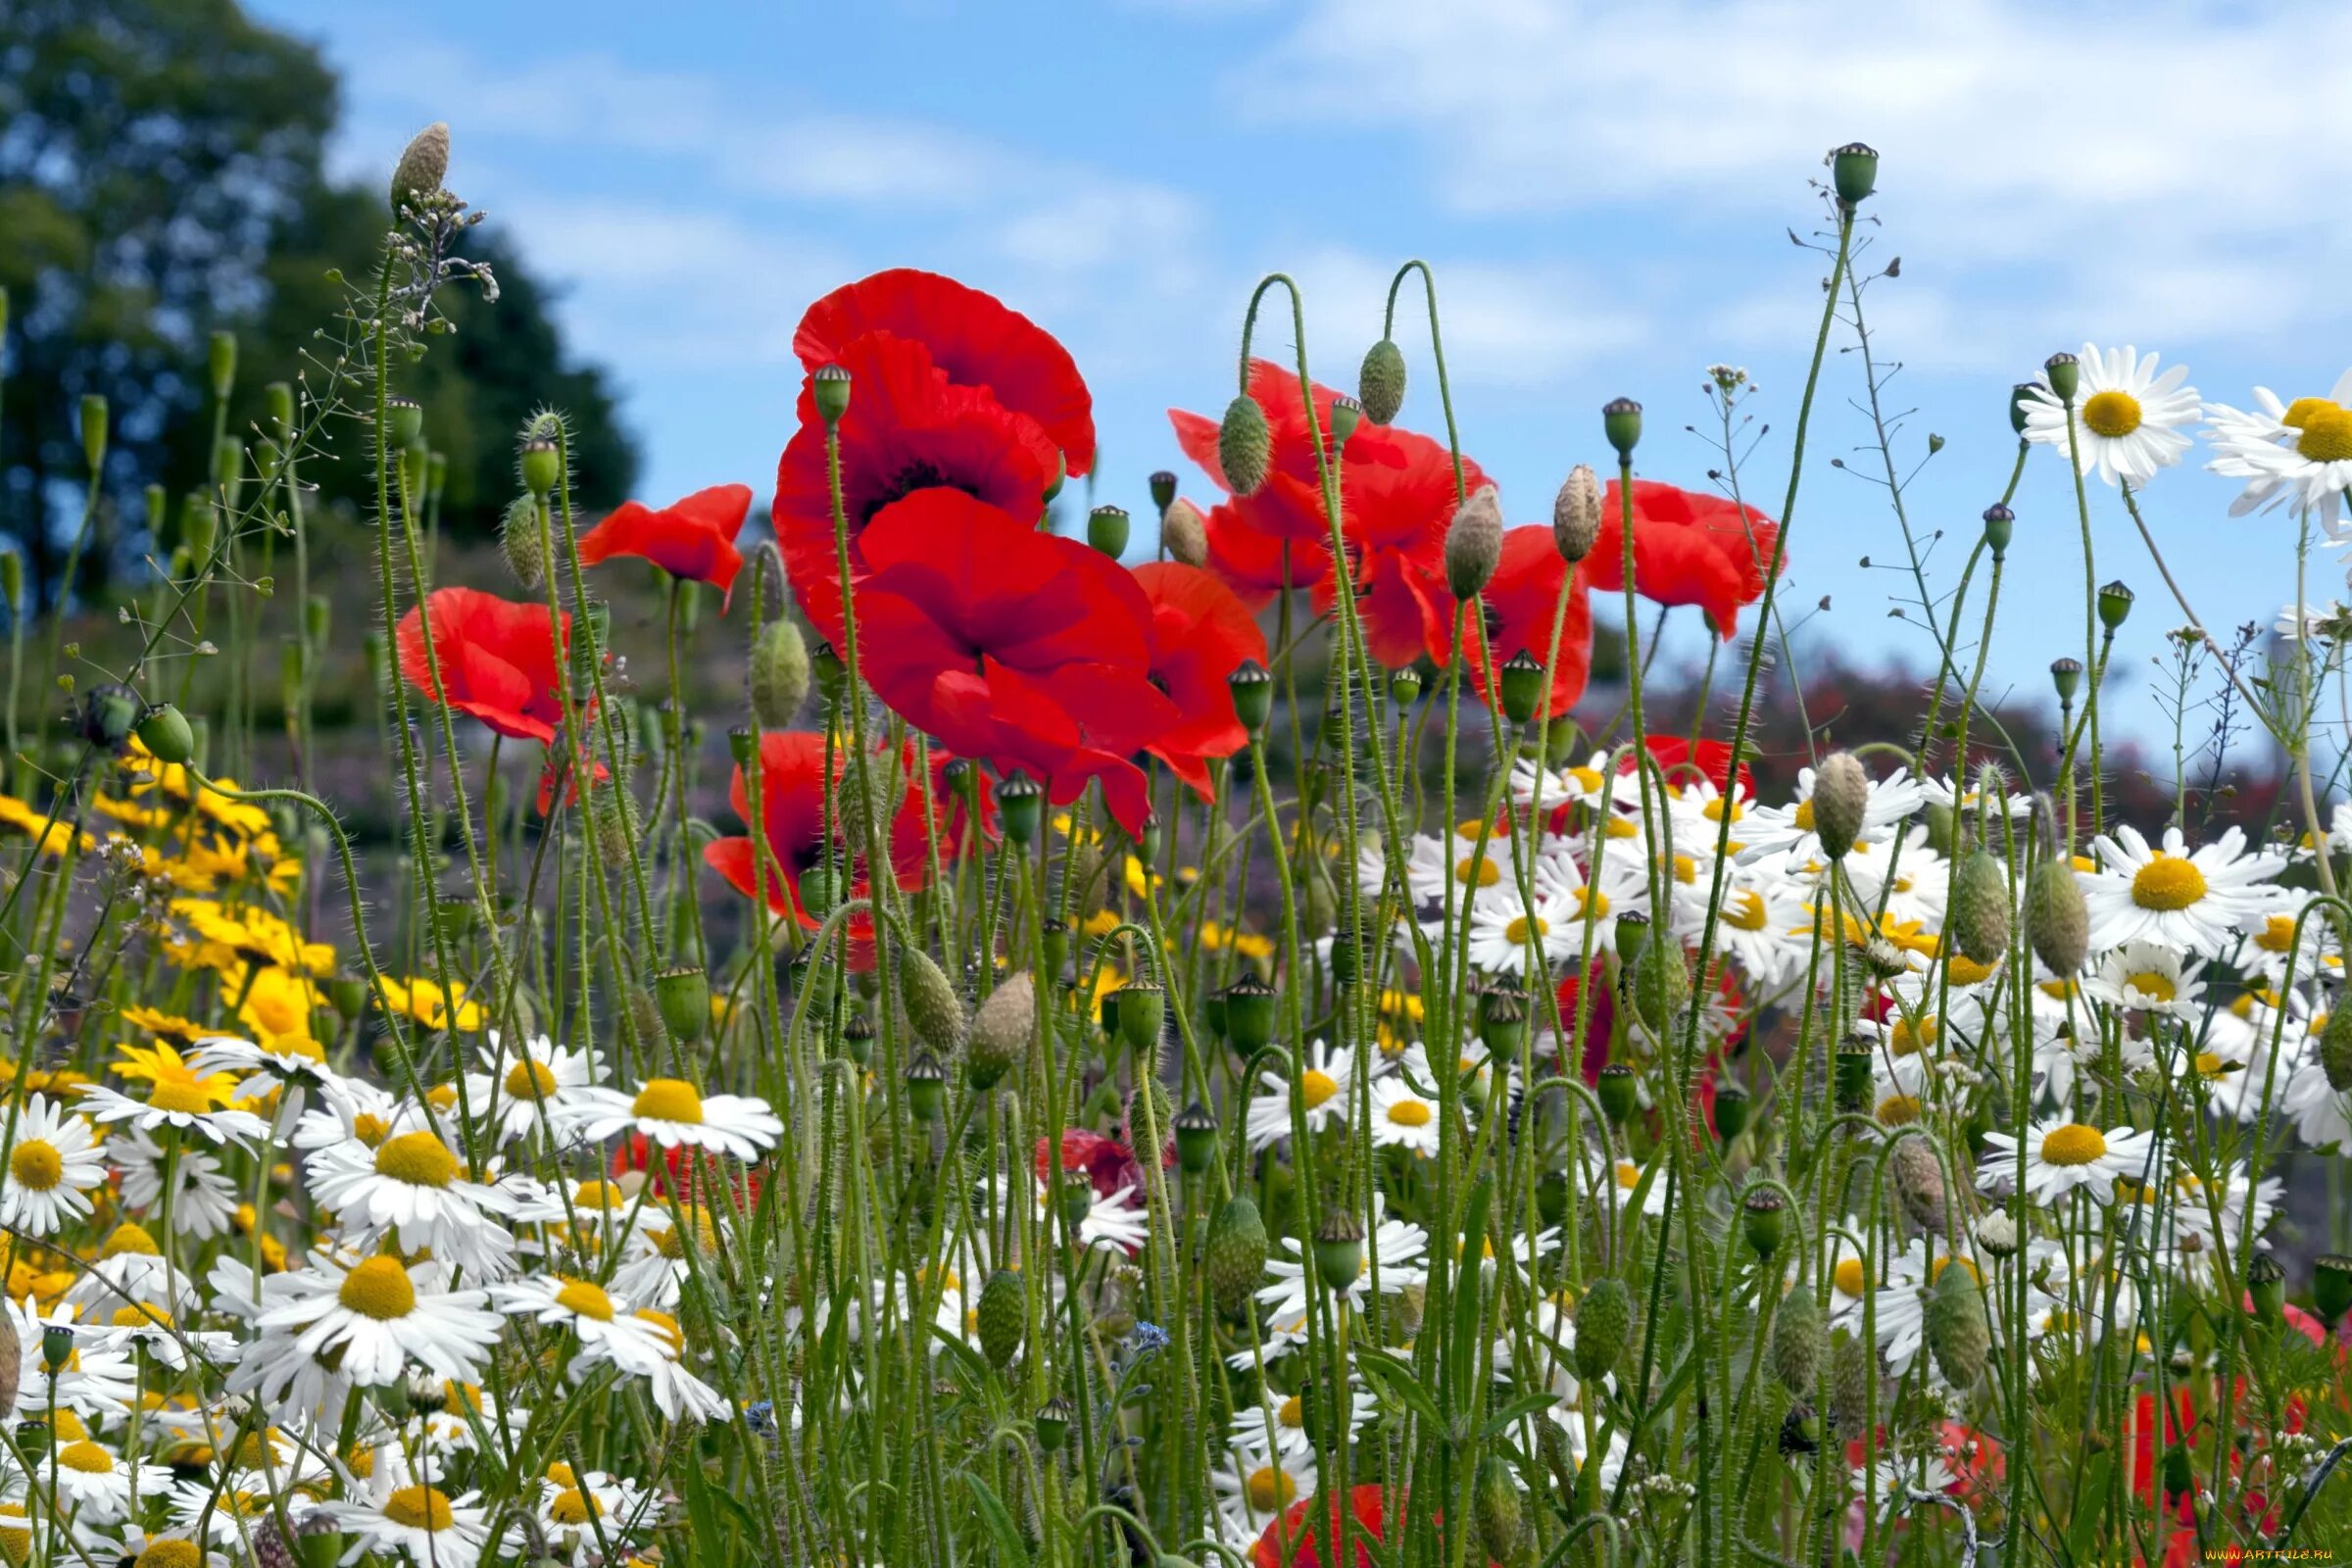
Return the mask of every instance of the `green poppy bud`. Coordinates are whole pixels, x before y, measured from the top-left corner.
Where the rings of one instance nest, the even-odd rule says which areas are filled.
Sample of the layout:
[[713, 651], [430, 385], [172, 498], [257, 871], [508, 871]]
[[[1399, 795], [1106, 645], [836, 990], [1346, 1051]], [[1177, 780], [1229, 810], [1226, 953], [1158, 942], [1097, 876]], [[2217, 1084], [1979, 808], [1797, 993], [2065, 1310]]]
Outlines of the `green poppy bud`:
[[1946, 1212], [1946, 1189], [1942, 1167], [1934, 1150], [1920, 1137], [1907, 1137], [1896, 1145], [1888, 1157], [1893, 1188], [1905, 1213], [1920, 1230], [1931, 1235], [1944, 1235]]
[[151, 754], [161, 761], [171, 764], [185, 764], [194, 754], [194, 737], [188, 719], [174, 705], [167, 703], [149, 710], [137, 726], [138, 736]]
[[975, 1324], [985, 1356], [1002, 1373], [1019, 1351], [1026, 1326], [1025, 1293], [1018, 1273], [1002, 1267], [992, 1273], [981, 1292], [975, 1311]]
[[270, 433], [281, 438], [291, 436], [295, 426], [296, 402], [290, 382], [276, 381], [268, 384], [264, 393], [265, 413]]
[[1812, 1392], [1816, 1386], [1822, 1343], [1821, 1320], [1811, 1288], [1799, 1286], [1781, 1302], [1768, 1348], [1769, 1363], [1774, 1376], [1788, 1392], [1800, 1397]]
[[516, 497], [506, 509], [501, 521], [499, 541], [502, 559], [517, 586], [526, 590], [536, 590], [545, 580], [545, 555], [541, 531], [540, 499], [528, 494]]
[[1621, 1279], [1607, 1274], [1593, 1283], [1577, 1305], [1573, 1318], [1575, 1337], [1573, 1359], [1578, 1376], [1588, 1382], [1595, 1381], [1615, 1367], [1630, 1343], [1634, 1326], [1634, 1306], [1630, 1293]]
[[553, 440], [533, 439], [524, 441], [518, 449], [518, 471], [521, 482], [531, 496], [543, 499], [553, 491], [561, 480], [563, 466], [561, 450]]
[[1384, 337], [1368, 349], [1359, 371], [1358, 400], [1365, 416], [1377, 424], [1388, 425], [1394, 420], [1400, 410], [1406, 382], [1406, 365], [1400, 349], [1392, 339]]
[[1618, 398], [1605, 405], [1602, 411], [1605, 437], [1621, 460], [1629, 461], [1641, 438], [1642, 410], [1641, 404], [1629, 398]]
[[1247, 1306], [1259, 1284], [1269, 1252], [1269, 1239], [1255, 1200], [1244, 1193], [1232, 1197], [1211, 1220], [1202, 1252], [1203, 1275], [1215, 1303], [1228, 1315], [1238, 1314]]
[[2082, 892], [2069, 860], [2055, 858], [2038, 863], [2028, 877], [2024, 899], [2027, 935], [2035, 955], [2057, 977], [2070, 978], [2080, 971], [2086, 956], [2087, 910]]
[[2010, 887], [1999, 859], [1981, 846], [1962, 854], [1953, 867], [1949, 883], [1947, 929], [1960, 953], [1971, 961], [1983, 966], [1996, 962], [2008, 949], [2012, 915]]
[[805, 701], [811, 681], [811, 665], [807, 645], [797, 625], [780, 618], [763, 625], [753, 649], [749, 664], [750, 707], [763, 729], [788, 729]]
[[1971, 1264], [1963, 1257], [1946, 1258], [1932, 1290], [1925, 1314], [1925, 1337], [1937, 1366], [1948, 1382], [1965, 1394], [1984, 1372], [1990, 1344], [1989, 1326], [1982, 1288]]
[[962, 1001], [936, 961], [921, 948], [907, 947], [900, 950], [899, 973], [901, 1001], [916, 1036], [941, 1054], [951, 1056], [962, 1048], [967, 1026]]
[[368, 981], [356, 977], [338, 976], [327, 981], [324, 989], [329, 1003], [338, 1016], [346, 1022], [356, 1021], [365, 1010], [369, 997]]
[[1263, 409], [1247, 391], [1237, 396], [1229, 405], [1221, 422], [1218, 440], [1219, 465], [1234, 493], [1244, 497], [1255, 494], [1267, 479], [1271, 450], [1271, 434]]

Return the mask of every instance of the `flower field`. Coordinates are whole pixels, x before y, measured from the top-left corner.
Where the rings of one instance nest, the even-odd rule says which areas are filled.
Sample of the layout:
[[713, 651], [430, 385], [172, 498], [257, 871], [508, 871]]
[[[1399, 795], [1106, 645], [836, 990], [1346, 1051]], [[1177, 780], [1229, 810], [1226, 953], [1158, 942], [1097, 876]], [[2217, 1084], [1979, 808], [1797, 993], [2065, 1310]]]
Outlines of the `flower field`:
[[[498, 554], [445, 549], [414, 368], [449, 351], [448, 298], [496, 299], [437, 124], [400, 158], [380, 253], [348, 258], [343, 309], [249, 428], [231, 425], [236, 341], [213, 341], [208, 485], [156, 516], [156, 550], [87, 643], [0, 557], [12, 637], [1, 832], [0, 1552], [14, 1568], [645, 1563], [896, 1565], [2113, 1565], [2337, 1556], [2352, 1545], [2352, 1007], [2335, 1006], [2351, 926], [2352, 811], [2335, 748], [2347, 629], [2312, 581], [2352, 481], [2352, 381], [2210, 401], [2155, 354], [2085, 343], [1984, 400], [2016, 454], [2006, 494], [1911, 501], [1965, 517], [1927, 577], [1886, 423], [1878, 454], [1939, 655], [1902, 730], [1761, 747], [1762, 715], [1801, 679], [1782, 593], [1792, 555], [1849, 544], [1808, 529], [1810, 420], [1865, 335], [1877, 153], [1839, 146], [1818, 177], [1821, 299], [1807, 380], [1768, 436], [1744, 371], [1707, 368], [1700, 423], [1726, 432], [1719, 466], [1685, 472], [1633, 401], [1563, 417], [1549, 520], [1514, 526], [1454, 414], [1432, 270], [1400, 269], [1382, 324], [1320, 321], [1286, 275], [1240, 301], [1235, 382], [1169, 414], [1186, 471], [1151, 474], [1152, 516], [1091, 503], [1106, 474], [1082, 367], [1017, 305], [926, 270], [882, 270], [809, 303], [792, 342], [805, 375], [775, 471], [588, 515], [563, 409], [519, 428]], [[2275, 791], [2125, 790], [2099, 701], [2119, 656], [2223, 704]], [[2227, 475], [2287, 604], [2278, 633], [2205, 626], [2141, 502], [2179, 465]], [[2030, 741], [1987, 695], [2008, 571], [2081, 576]], [[368, 842], [322, 786], [321, 680], [338, 636], [368, 648], [368, 767], [391, 794], [394, 842]], [[375, 625], [335, 634], [314, 555], [327, 475], [355, 475], [367, 548], [340, 558]], [[1702, 692], [1649, 660], [1668, 614], [1707, 629]], [[2022, 523], [2010, 508], [2029, 464], [2071, 474], [2073, 514]], [[93, 396], [77, 418], [95, 509], [110, 410]], [[1740, 470], [1767, 440], [1786, 488]]]

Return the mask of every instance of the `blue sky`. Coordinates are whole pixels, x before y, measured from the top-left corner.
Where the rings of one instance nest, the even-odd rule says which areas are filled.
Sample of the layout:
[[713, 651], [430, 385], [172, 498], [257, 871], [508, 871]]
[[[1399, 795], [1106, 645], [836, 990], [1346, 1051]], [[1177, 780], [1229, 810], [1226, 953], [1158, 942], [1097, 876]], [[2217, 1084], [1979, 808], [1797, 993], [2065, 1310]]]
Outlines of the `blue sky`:
[[[2331, 199], [2352, 152], [2352, 8], [2333, 6], [1887, 4], [1881, 0], [1654, 0], [1626, 6], [1521, 0], [1135, 0], [1122, 4], [571, 4], [559, 11], [468, 0], [261, 0], [256, 11], [318, 41], [347, 80], [339, 168], [377, 180], [421, 122], [453, 122], [452, 187], [490, 212], [566, 292], [562, 314], [577, 345], [614, 369], [646, 452], [648, 500], [729, 479], [768, 488], [800, 380], [789, 338], [805, 304], [837, 283], [894, 264], [937, 268], [996, 292], [1064, 338], [1093, 385], [1103, 445], [1102, 499], [1146, 512], [1146, 475], [1180, 463], [1163, 413], [1171, 404], [1214, 413], [1232, 393], [1240, 312], [1256, 277], [1279, 268], [1302, 281], [1315, 373], [1349, 386], [1395, 266], [1418, 255], [1436, 267], [1464, 446], [1497, 478], [1512, 521], [1541, 520], [1567, 466], [1603, 459], [1596, 409], [1620, 393], [1648, 406], [1645, 475], [1703, 485], [1704, 368], [1723, 361], [1752, 372], [1763, 438], [1742, 466], [1747, 492], [1778, 502], [1826, 265], [1787, 237], [1818, 228], [1822, 151], [1857, 137], [1883, 150], [1875, 258], [1903, 268], [1867, 297], [1878, 353], [1903, 364], [1888, 392], [1906, 470], [1936, 432], [1947, 442], [1909, 494], [1916, 525], [1952, 530], [1930, 572], [1945, 588], [2013, 458], [2006, 390], [2056, 349], [2128, 341], [2187, 363], [2206, 398], [2244, 406], [2254, 384], [2324, 394], [2352, 359], [2351, 236]], [[1924, 632], [1888, 615], [1911, 584], [1881, 567], [1903, 554], [1883, 491], [1828, 465], [1868, 438], [1858, 354], [1830, 359], [1791, 553], [1798, 656], [1932, 658]], [[2227, 516], [2232, 486], [2188, 466], [2159, 478], [2147, 509], [2177, 573], [2209, 627], [2271, 615], [2293, 594], [2291, 521]], [[2023, 488], [1993, 678], [2039, 694], [2049, 659], [2082, 650], [2080, 535], [2063, 462], [2038, 452]], [[2178, 615], [2113, 494], [2092, 488], [2098, 574], [2133, 583], [2141, 607], [2118, 650], [2115, 700], [2142, 731], [2161, 723], [2139, 678]], [[1443, 432], [1423, 330], [1399, 327], [1414, 376], [1401, 422]], [[2314, 595], [2339, 591], [2341, 562], [2315, 557]], [[1695, 620], [1670, 632], [1674, 654], [1704, 652]], [[1261, 344], [1288, 356], [1288, 324]]]

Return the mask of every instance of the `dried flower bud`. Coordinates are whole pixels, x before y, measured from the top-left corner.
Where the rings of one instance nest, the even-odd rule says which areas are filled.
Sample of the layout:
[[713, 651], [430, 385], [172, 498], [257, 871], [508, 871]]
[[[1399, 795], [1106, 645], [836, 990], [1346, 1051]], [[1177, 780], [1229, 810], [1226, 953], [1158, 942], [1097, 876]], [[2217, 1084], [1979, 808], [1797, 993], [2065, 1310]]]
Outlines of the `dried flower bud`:
[[1503, 524], [1495, 486], [1482, 484], [1455, 513], [1445, 540], [1445, 560], [1449, 590], [1456, 599], [1471, 599], [1481, 592], [1497, 568], [1502, 542]]
[[1946, 1190], [1940, 1161], [1923, 1138], [1907, 1137], [1897, 1144], [1888, 1155], [1895, 1192], [1908, 1217], [1923, 1231], [1933, 1235], [1944, 1235]]
[[1204, 519], [1199, 510], [1188, 501], [1178, 498], [1165, 509], [1161, 520], [1161, 544], [1170, 560], [1195, 567], [1203, 567], [1207, 564], [1208, 553]]
[[1564, 560], [1573, 566], [1591, 554], [1601, 528], [1603, 490], [1592, 466], [1581, 464], [1572, 468], [1555, 497], [1553, 523], [1555, 546]]
[[390, 205], [395, 212], [410, 202], [428, 199], [440, 191], [446, 176], [450, 153], [450, 132], [447, 122], [435, 122], [417, 133], [403, 152], [392, 176], [389, 194]]
[[1858, 760], [1842, 750], [1823, 760], [1815, 773], [1810, 801], [1812, 824], [1826, 856], [1834, 860], [1842, 858], [1858, 839], [1863, 826], [1870, 794], [1869, 781]]

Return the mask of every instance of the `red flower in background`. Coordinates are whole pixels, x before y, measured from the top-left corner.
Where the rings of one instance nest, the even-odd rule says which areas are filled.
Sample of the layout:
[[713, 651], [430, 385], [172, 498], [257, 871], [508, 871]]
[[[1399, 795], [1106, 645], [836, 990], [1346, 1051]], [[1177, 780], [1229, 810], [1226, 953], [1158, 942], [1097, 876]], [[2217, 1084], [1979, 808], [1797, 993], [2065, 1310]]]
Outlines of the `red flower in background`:
[[1133, 575], [1090, 547], [1035, 529], [969, 496], [934, 488], [914, 494], [876, 516], [861, 539], [868, 571], [858, 593], [864, 673], [886, 703], [919, 728], [943, 738], [952, 750], [1038, 775], [1056, 805], [1075, 799], [1090, 779], [1101, 778], [1113, 812], [1128, 830], [1139, 832], [1150, 809], [1145, 776], [1128, 758], [1176, 725], [1180, 710], [1149, 681], [1152, 607]]
[[[1234, 496], [1231, 504], [1239, 519], [1268, 537], [1328, 548], [1329, 534], [1313, 441], [1298, 377], [1266, 360], [1251, 361], [1248, 388], [1266, 414], [1271, 439], [1268, 478], [1253, 496]], [[1179, 446], [1220, 488], [1231, 494], [1233, 487], [1223, 474], [1218, 453], [1219, 419], [1172, 409], [1169, 416]], [[1328, 439], [1331, 408], [1340, 393], [1319, 384], [1313, 388], [1316, 416]]]
[[1246, 661], [1266, 661], [1265, 636], [1235, 593], [1204, 570], [1176, 563], [1138, 565], [1132, 574], [1152, 606], [1150, 676], [1153, 684], [1167, 695], [1178, 710], [1178, 720], [1147, 746], [1204, 801], [1212, 798], [1206, 761], [1234, 754], [1249, 738], [1237, 715], [1229, 681], [1235, 669]]
[[[555, 630], [546, 607], [513, 602], [469, 588], [452, 586], [433, 591], [424, 606], [413, 607], [398, 624], [396, 638], [401, 673], [429, 698], [434, 696], [433, 667], [436, 663], [447, 706], [476, 718], [500, 735], [551, 743], [563, 718]], [[432, 662], [427, 659], [422, 612], [430, 610]], [[561, 617], [566, 646], [569, 616]]]
[[942, 275], [909, 269], [893, 269], [841, 287], [810, 305], [798, 326], [794, 347], [806, 369], [840, 361], [850, 344], [868, 333], [881, 332], [920, 343], [952, 383], [987, 390], [1005, 411], [1036, 425], [1042, 445], [1057, 452], [1070, 476], [1085, 475], [1092, 468], [1096, 444], [1091, 396], [1071, 356], [1054, 336], [990, 295]]
[[[770, 730], [760, 735], [760, 785], [767, 856], [766, 892], [772, 910], [812, 928], [819, 922], [800, 903], [800, 879], [824, 857], [825, 739], [817, 733]], [[934, 758], [934, 777], [907, 790], [890, 828], [892, 871], [901, 887], [919, 890], [927, 878], [929, 833], [938, 831], [944, 858], [962, 836], [949, 815], [936, 776], [948, 759]], [[705, 861], [747, 898], [757, 894], [753, 837], [742, 835], [716, 839], [705, 847]], [[752, 808], [746, 771], [739, 765], [733, 772], [728, 799], [737, 815], [748, 824]], [[902, 753], [902, 766], [912, 769], [915, 752], [909, 741]], [[832, 763], [836, 779], [846, 770], [847, 759], [837, 753]], [[864, 881], [864, 867], [853, 868], [853, 881]], [[836, 848], [843, 842], [838, 826], [833, 837]]]
[[634, 500], [626, 502], [578, 539], [581, 562], [594, 566], [615, 557], [632, 557], [653, 563], [674, 577], [710, 583], [729, 595], [743, 559], [734, 544], [747, 515], [753, 493], [747, 485], [729, 484], [703, 489], [657, 512]]
[[[1558, 551], [1548, 526], [1531, 525], [1506, 531], [1496, 571], [1482, 593], [1483, 615], [1472, 623], [1473, 657], [1468, 673], [1481, 699], [1495, 707], [1487, 685], [1487, 663], [1496, 669], [1521, 651], [1548, 663], [1552, 679], [1548, 717], [1566, 713], [1582, 696], [1590, 676], [1592, 625], [1589, 595], [1580, 573], [1573, 574]], [[1553, 657], [1553, 624], [1564, 585], [1568, 597]], [[1483, 633], [1490, 657], [1479, 658], [1475, 638]]]
[[[896, 501], [930, 488], [975, 497], [1024, 521], [1035, 518], [1054, 476], [1053, 460], [1035, 421], [1007, 411], [989, 390], [951, 382], [922, 344], [886, 333], [869, 333], [844, 345], [833, 361], [852, 375], [852, 396], [839, 427], [841, 477], [854, 581], [863, 570], [862, 533], [873, 517]], [[827, 468], [826, 431], [806, 384], [799, 400], [799, 426], [780, 459], [773, 514], [776, 536], [799, 601], [819, 634], [838, 644], [843, 640], [841, 591]]]
[[[1695, 774], [1712, 782], [1719, 792], [1729, 792], [1732, 749], [1728, 743], [1709, 739], [1699, 740], [1694, 747], [1687, 737], [1653, 735], [1646, 738], [1646, 749], [1670, 789]], [[1756, 789], [1751, 768], [1744, 760], [1740, 764], [1738, 780], [1740, 791], [1752, 801]], [[1621, 774], [1634, 771], [1635, 760], [1629, 755], [1618, 764]]]
[[[1761, 596], [1778, 536], [1778, 525], [1760, 513], [1721, 497], [1699, 494], [1657, 481], [1633, 481], [1635, 586], [1640, 594], [1662, 606], [1698, 606], [1724, 640], [1736, 637], [1740, 609]], [[1604, 491], [1601, 530], [1582, 568], [1592, 590], [1623, 592], [1623, 504], [1618, 481], [1611, 480]]]
[[1328, 547], [1323, 543], [1288, 540], [1263, 532], [1245, 521], [1233, 502], [1214, 506], [1203, 514], [1207, 556], [1205, 568], [1231, 588], [1247, 609], [1255, 612], [1271, 604], [1284, 587], [1308, 588], [1320, 586], [1328, 577], [1330, 559]]
[[[1254, 1568], [1338, 1568], [1340, 1551], [1321, 1543], [1337, 1543], [1347, 1534], [1337, 1498], [1318, 1492], [1314, 1496], [1298, 1500], [1267, 1526], [1250, 1554]], [[1353, 1568], [1370, 1568], [1372, 1559], [1362, 1538], [1384, 1544], [1384, 1488], [1375, 1482], [1352, 1487], [1348, 1504], [1359, 1531], [1353, 1543]], [[1474, 1553], [1472, 1561], [1484, 1559], [1484, 1552]]]
[[[1073, 1127], [1063, 1132], [1061, 1146], [1061, 1168], [1067, 1173], [1083, 1173], [1097, 1196], [1108, 1198], [1123, 1188], [1143, 1189], [1143, 1177], [1137, 1160], [1127, 1146], [1114, 1139]], [[1051, 1139], [1042, 1136], [1036, 1141], [1034, 1158], [1036, 1178], [1041, 1186], [1049, 1182]]]

